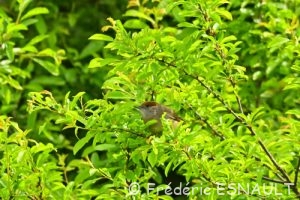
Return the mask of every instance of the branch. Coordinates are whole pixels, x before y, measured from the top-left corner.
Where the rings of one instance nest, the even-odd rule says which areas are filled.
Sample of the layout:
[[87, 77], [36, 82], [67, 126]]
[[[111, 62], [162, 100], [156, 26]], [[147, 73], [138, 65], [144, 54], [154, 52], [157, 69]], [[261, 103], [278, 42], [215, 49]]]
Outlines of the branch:
[[[209, 86], [205, 84], [203, 80], [198, 77], [198, 76], [190, 74], [184, 69], [182, 69], [182, 70], [185, 75], [190, 77], [199, 82], [201, 86], [202, 86], [211, 94], [224, 106], [226, 110], [230, 113], [239, 121], [246, 126], [246, 127], [250, 132], [252, 136], [257, 136], [257, 135], [255, 131], [251, 125], [247, 123], [244, 119], [237, 115], [233, 109], [229, 106], [221, 96], [212, 90]], [[273, 156], [268, 150], [261, 140], [258, 137], [258, 142], [261, 147], [276, 168], [282, 175], [286, 180], [286, 182], [292, 183], [288, 175], [283, 168], [281, 168]], [[171, 67], [175, 68], [179, 69], [178, 68], [175, 64], [166, 62], [167, 61], [161, 60], [159, 61], [161, 61], [165, 64]], [[299, 195], [299, 192], [295, 185], [292, 188], [294, 192], [298, 195]]]
[[[109, 132], [116, 131], [123, 132], [121, 131], [126, 132], [132, 134], [139, 137], [146, 138], [147, 138], [145, 134], [142, 134], [126, 128], [121, 128], [115, 127], [117, 128], [110, 128], [112, 129], [106, 128], [100, 130], [103, 132]], [[79, 129], [91, 131], [91, 130], [96, 131], [98, 131], [98, 129], [94, 128], [87, 128], [78, 126], [74, 127]]]
[[[235, 111], [231, 109], [220, 95], [216, 93], [208, 86], [201, 80], [200, 80], [198, 76], [193, 75], [189, 74], [186, 70], [183, 69], [182, 71], [183, 71], [185, 75], [190, 77], [194, 79], [200, 83], [200, 85], [201, 85], [219, 101], [220, 101], [223, 106], [224, 106], [226, 110], [232, 114], [237, 120], [243, 123], [244, 123], [244, 120], [234, 112]], [[178, 68], [175, 64], [166, 62], [167, 61], [161, 60], [159, 60], [165, 64], [174, 68]]]
[[144, 138], [147, 138], [146, 135], [136, 132], [126, 128], [113, 128], [109, 131], [113, 130], [114, 131], [121, 131], [129, 133], [134, 135], [137, 136]]
[[274, 172], [277, 177], [283, 181], [284, 181], [284, 178], [280, 175], [282, 174], [277, 173], [279, 172]]
[[296, 168], [294, 181], [294, 185], [297, 189], [298, 177], [298, 176], [300, 168], [300, 155], [298, 158], [298, 163]]
[[[202, 171], [201, 168], [202, 165], [197, 162], [197, 160], [194, 161], [196, 161], [196, 165], [197, 165], [200, 171], [200, 173], [204, 179], [210, 183], [214, 186], [216, 186], [214, 187], [218, 186], [218, 183], [216, 183], [209, 177], [205, 174], [206, 173]], [[189, 154], [187, 151], [183, 150], [184, 154], [186, 155], [189, 160], [193, 160], [193, 159]]]
[[237, 104], [238, 102], [239, 109], [242, 114], [244, 114], [243, 107], [241, 103], [240, 97], [238, 96], [235, 90], [235, 82], [234, 84], [233, 80], [231, 76], [229, 79], [229, 81], [232, 86], [234, 90], [234, 94], [236, 98]]
[[[227, 111], [228, 111], [238, 120], [242, 123], [245, 124], [246, 128], [250, 131], [251, 135], [256, 136], [258, 136], [257, 135], [252, 126], [247, 123], [244, 119], [240, 117], [227, 105], [222, 97], [214, 92], [214, 91], [201, 80], [199, 78], [192, 75], [189, 76], [191, 76], [193, 77], [204, 87], [218, 100], [223, 104]], [[279, 165], [273, 156], [268, 150], [261, 140], [258, 137], [258, 142], [261, 147], [267, 155], [276, 168], [276, 169], [280, 171], [284, 178], [289, 182], [291, 182], [290, 178], [289, 177], [285, 171]], [[185, 74], [189, 75], [188, 73], [184, 70]]]
[[200, 120], [206, 124], [213, 133], [215, 135], [219, 137], [220, 137], [221, 140], [225, 140], [225, 137], [212, 126], [208, 121], [208, 120], [203, 117], [196, 111], [194, 109], [191, 105], [188, 105], [193, 112], [195, 113], [199, 120]]
[[263, 176], [262, 178], [265, 180], [276, 183], [279, 183], [284, 184], [288, 182], [285, 181], [277, 180], [269, 178], [270, 177]]

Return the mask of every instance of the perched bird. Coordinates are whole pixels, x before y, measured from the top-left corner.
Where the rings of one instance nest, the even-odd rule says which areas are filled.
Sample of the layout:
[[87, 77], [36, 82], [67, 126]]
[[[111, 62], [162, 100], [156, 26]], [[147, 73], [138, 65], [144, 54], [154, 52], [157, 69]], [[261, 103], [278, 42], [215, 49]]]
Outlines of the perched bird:
[[150, 125], [149, 128], [152, 133], [157, 134], [161, 133], [163, 129], [161, 118], [163, 116], [165, 116], [165, 119], [170, 120], [172, 121], [173, 127], [176, 127], [179, 121], [181, 121], [181, 118], [177, 116], [175, 112], [169, 108], [156, 102], [152, 101], [146, 101], [141, 105], [137, 107], [136, 107], [140, 112], [142, 116], [144, 123], [146, 123], [152, 120], [153, 120], [157, 121], [155, 123]]
[[[166, 120], [170, 120], [172, 122], [172, 126], [175, 128], [180, 121], [183, 121], [173, 110], [165, 106], [153, 101], [147, 101], [136, 107], [140, 112], [142, 116], [144, 123], [146, 123], [152, 120], [155, 120], [154, 124], [149, 125], [150, 132], [156, 135], [162, 133], [163, 129], [161, 118], [164, 116]], [[155, 180], [151, 180], [159, 184], [164, 184], [168, 185], [173, 189], [177, 187], [179, 188], [182, 185], [186, 185], [186, 179], [184, 175], [181, 174], [184, 172], [180, 172], [180, 168], [182, 164], [181, 164], [174, 169], [171, 169], [168, 174], [167, 176], [165, 173], [165, 168], [161, 166], [157, 166], [155, 171], [157, 172], [156, 176], [161, 178], [159, 178]], [[176, 199], [185, 199], [188, 197], [176, 194], [175, 196], [172, 196]], [[162, 195], [166, 194], [161, 191], [160, 194]]]

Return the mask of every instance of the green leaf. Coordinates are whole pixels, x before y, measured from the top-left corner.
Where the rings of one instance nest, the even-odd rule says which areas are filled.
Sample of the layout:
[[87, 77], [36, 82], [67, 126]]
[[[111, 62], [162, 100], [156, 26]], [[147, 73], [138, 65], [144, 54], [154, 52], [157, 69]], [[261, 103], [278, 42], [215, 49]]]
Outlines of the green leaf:
[[291, 68], [296, 71], [299, 72], [300, 72], [300, 66], [297, 65], [293, 65]]
[[98, 172], [98, 170], [94, 168], [90, 168], [92, 169], [89, 169], [89, 175], [92, 176]]
[[142, 12], [135, 10], [128, 10], [124, 15], [124, 16], [135, 17], [144, 19], [150, 22], [152, 23], [150, 24], [155, 24], [155, 21], [153, 19]]
[[34, 61], [39, 64], [44, 68], [50, 73], [55, 76], [59, 75], [59, 66], [54, 64], [55, 63], [49, 62], [51, 61], [46, 61], [41, 59], [35, 58], [33, 58]]
[[118, 147], [114, 144], [101, 144], [96, 146], [93, 148], [97, 151], [105, 151], [117, 148]]
[[148, 160], [151, 166], [154, 167], [156, 165], [157, 161], [157, 156], [152, 150], [148, 156]]
[[144, 22], [140, 20], [136, 19], [129, 19], [131, 20], [127, 20], [124, 24], [125, 29], [126, 28], [137, 29], [142, 29], [148, 27], [148, 25]]
[[34, 8], [27, 12], [21, 19], [22, 20], [29, 18], [33, 16], [39, 15], [42, 14], [48, 14], [49, 12], [49, 10], [47, 8], [43, 7], [38, 7]]
[[28, 28], [23, 24], [9, 24], [7, 27], [7, 34], [12, 34], [10, 33], [16, 32], [22, 30], [27, 30]]
[[161, 52], [159, 52], [155, 54], [155, 57], [158, 58], [174, 58], [174, 55], [172, 53], [165, 51]]
[[73, 99], [70, 104], [70, 109], [76, 108], [74, 107], [76, 106], [79, 99], [80, 98], [86, 93], [84, 92], [80, 92], [74, 96]]
[[14, 79], [10, 77], [8, 77], [7, 81], [9, 85], [13, 87], [18, 90], [22, 90], [23, 89], [21, 85], [20, 86], [19, 82]]
[[6, 54], [9, 60], [12, 61], [14, 60], [14, 55], [13, 48], [14, 44], [12, 42], [8, 42], [4, 44], [6, 45], [5, 46]]
[[79, 56], [80, 59], [85, 58], [94, 54], [98, 52], [102, 51], [104, 44], [102, 41], [90, 41], [92, 42], [88, 42], [90, 43], [86, 45], [82, 51]]
[[167, 177], [170, 170], [173, 165], [173, 159], [169, 162], [168, 163], [166, 167], [165, 166], [165, 171], [164, 172], [166, 177]]
[[253, 122], [258, 119], [258, 118], [264, 114], [265, 114], [264, 110], [265, 108], [264, 107], [260, 107], [258, 108], [252, 113], [251, 114], [251, 122]]
[[224, 44], [228, 42], [237, 40], [237, 38], [235, 36], [231, 35], [227, 37], [226, 37], [221, 40], [221, 43]]
[[22, 161], [27, 152], [26, 150], [23, 150], [19, 151], [19, 152], [17, 156], [16, 160], [18, 163]]
[[284, 87], [284, 90], [288, 90], [292, 89], [296, 90], [294, 89], [300, 89], [300, 80], [299, 83], [291, 83]]
[[182, 22], [177, 25], [179, 27], [193, 28], [200, 28], [198, 26], [188, 22]]
[[223, 17], [227, 19], [232, 21], [233, 18], [232, 17], [231, 13], [229, 11], [222, 9], [216, 9], [216, 13], [217, 13]]
[[223, 23], [222, 22], [221, 18], [217, 12], [212, 12], [211, 14], [210, 12], [210, 17], [216, 22], [219, 24]]
[[38, 143], [29, 150], [34, 154], [38, 153], [39, 152], [47, 152], [47, 151], [49, 152], [56, 149], [54, 148], [53, 144], [49, 143], [46, 145], [42, 143]]
[[170, 1], [167, 5], [167, 12], [171, 12], [171, 10], [172, 10], [176, 7], [180, 5], [188, 3], [185, 1], [179, 0], [177, 1]]
[[119, 91], [109, 91], [105, 96], [105, 98], [110, 99], [134, 99], [134, 97], [130, 95], [128, 94], [130, 93], [126, 93]]
[[49, 37], [47, 36], [49, 35], [39, 35], [30, 40], [29, 44], [28, 42], [26, 46], [28, 45], [32, 46], [30, 45], [35, 45], [35, 44], [40, 42]]
[[180, 5], [185, 4], [186, 4], [186, 1], [180, 0], [176, 1], [172, 2], [174, 1], [172, 1], [167, 4], [167, 12], [171, 12], [171, 10]]
[[82, 155], [82, 156], [86, 156], [96, 151], [106, 151], [113, 150], [119, 148], [114, 144], [99, 144], [101, 145], [94, 146], [90, 146], [85, 149]]
[[[47, 24], [45, 20], [42, 16], [37, 16], [36, 19], [37, 17], [38, 21], [34, 22], [34, 24], [39, 34], [44, 35], [48, 33], [48, 30], [49, 26], [48, 28]], [[54, 33], [55, 35], [55, 32], [51, 32], [51, 33], [48, 34], [52, 36], [53, 36]], [[33, 20], [31, 19], [27, 20], [26, 21], [27, 24], [29, 20]]]
[[29, 45], [24, 46], [26, 47], [21, 48], [21, 51], [24, 52], [30, 52], [37, 53], [38, 51], [36, 47]]
[[67, 83], [66, 82], [62, 77], [58, 77], [50, 76], [45, 74], [45, 75], [38, 76], [31, 80], [33, 81], [30, 81], [30, 84], [36, 84], [44, 86], [63, 86]]
[[271, 40], [268, 44], [268, 48], [278, 48], [282, 46], [284, 44], [290, 41], [288, 38], [280, 36], [275, 36], [274, 38], [273, 36]]
[[295, 115], [299, 120], [300, 118], [300, 110], [298, 109], [291, 109], [293, 110], [289, 110], [285, 113], [288, 114]]
[[56, 55], [56, 53], [53, 49], [47, 48], [43, 50], [38, 53], [38, 56], [46, 56], [53, 57], [53, 59]]
[[253, 73], [252, 78], [254, 80], [259, 80], [263, 75], [264, 74], [260, 71], [257, 71]]
[[23, 13], [23, 12], [32, 1], [33, 0], [18, 0], [19, 6], [19, 13]]
[[110, 65], [112, 65], [117, 61], [119, 60], [115, 58], [104, 58], [106, 59], [100, 58], [95, 58], [91, 60], [89, 64], [88, 68], [93, 68], [102, 67], [108, 65], [112, 64]]
[[107, 35], [103, 34], [95, 34], [88, 38], [90, 40], [96, 40], [107, 41], [111, 41], [115, 40], [111, 37]]
[[94, 137], [95, 133], [93, 132], [91, 132], [89, 131], [86, 136], [81, 139], [74, 145], [73, 152], [74, 156], [80, 149], [82, 149], [85, 144], [88, 143], [91, 138]]

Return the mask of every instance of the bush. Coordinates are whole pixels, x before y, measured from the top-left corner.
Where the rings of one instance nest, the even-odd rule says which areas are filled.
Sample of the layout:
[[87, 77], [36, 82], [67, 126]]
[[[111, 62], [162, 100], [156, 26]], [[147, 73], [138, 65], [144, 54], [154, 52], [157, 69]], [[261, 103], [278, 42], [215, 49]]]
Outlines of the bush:
[[[72, 3], [75, 9], [65, 13], [69, 21], [58, 17], [67, 5], [63, 4], [20, 1], [2, 9], [2, 43], [1, 61], [2, 70], [1, 105], [2, 157], [1, 197], [7, 199], [15, 196], [27, 198], [82, 199], [159, 199], [187, 198], [192, 199], [238, 199], [277, 198], [292, 199], [300, 196], [298, 183], [300, 163], [298, 131], [300, 127], [299, 96], [296, 91], [300, 88], [299, 73], [299, 1], [256, 2], [246, 1], [175, 1], [164, 0], [160, 1], [129, 1], [122, 18], [119, 14], [108, 18], [108, 24], [101, 27], [103, 32], [84, 37], [85, 27], [79, 18], [88, 16], [90, 8], [92, 17], [98, 11], [89, 3], [86, 9], [79, 3]], [[162, 135], [154, 135], [147, 129], [151, 123], [144, 124], [139, 113], [133, 108], [143, 102], [153, 100], [172, 108], [183, 120], [176, 129], [166, 120], [162, 120], [164, 129]], [[9, 17], [9, 12], [18, 9], [18, 15]], [[89, 44], [85, 46], [82, 37], [90, 38]], [[74, 29], [79, 30], [71, 37], [66, 36]], [[117, 6], [103, 1], [113, 9]], [[49, 23], [45, 23], [49, 19], [57, 19]], [[10, 116], [14, 117], [16, 122], [11, 121]]]

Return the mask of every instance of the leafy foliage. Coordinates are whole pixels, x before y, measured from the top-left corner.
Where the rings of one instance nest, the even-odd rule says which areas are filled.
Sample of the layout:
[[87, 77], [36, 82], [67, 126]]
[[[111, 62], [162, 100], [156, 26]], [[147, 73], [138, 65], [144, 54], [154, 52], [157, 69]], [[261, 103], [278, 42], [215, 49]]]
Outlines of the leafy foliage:
[[[106, 5], [113, 10], [118, 4], [107, 1], [83, 8], [81, 3], [71, 2], [72, 8], [65, 13], [60, 11], [69, 7], [65, 3], [21, 1], [4, 6], [0, 11], [1, 55], [0, 123], [2, 155], [1, 160], [1, 199], [23, 196], [28, 198], [81, 199], [171, 199], [175, 198], [204, 199], [238, 199], [277, 198], [292, 199], [300, 196], [298, 179], [300, 167], [299, 116], [299, 54], [299, 1], [229, 1], [219, 0], [205, 1], [201, 0], [183, 1], [146, 1], [129, 0], [122, 18], [119, 13], [108, 18], [107, 23], [101, 22], [102, 31], [84, 33], [88, 26], [84, 25], [90, 13], [95, 17], [98, 5]], [[168, 121], [163, 120], [164, 130], [162, 135], [152, 135], [134, 107], [146, 100], [154, 100], [171, 108], [184, 120], [175, 129]], [[181, 198], [174, 189], [180, 187]], [[139, 191], [132, 190], [137, 182]], [[155, 185], [149, 191], [149, 183]], [[18, 10], [17, 15], [9, 13]], [[244, 189], [236, 191], [238, 186]]]

